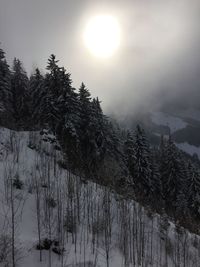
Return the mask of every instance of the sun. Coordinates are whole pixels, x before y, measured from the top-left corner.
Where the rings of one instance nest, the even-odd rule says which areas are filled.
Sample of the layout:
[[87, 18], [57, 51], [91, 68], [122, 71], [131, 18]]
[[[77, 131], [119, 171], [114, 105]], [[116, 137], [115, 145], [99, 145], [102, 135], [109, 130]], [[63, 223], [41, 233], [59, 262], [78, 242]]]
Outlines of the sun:
[[120, 44], [121, 35], [120, 26], [118, 20], [114, 17], [110, 15], [99, 15], [91, 18], [88, 22], [85, 29], [83, 37], [84, 39], [85, 46], [87, 47], [91, 54], [92, 54], [96, 57], [101, 58], [108, 58], [112, 56], [116, 51], [119, 48]]

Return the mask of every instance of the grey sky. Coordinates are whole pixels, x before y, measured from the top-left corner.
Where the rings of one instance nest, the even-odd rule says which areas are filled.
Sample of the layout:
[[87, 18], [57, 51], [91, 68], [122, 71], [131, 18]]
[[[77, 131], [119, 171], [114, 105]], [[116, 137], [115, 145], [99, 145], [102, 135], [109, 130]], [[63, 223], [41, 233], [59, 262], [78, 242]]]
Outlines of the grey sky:
[[[199, 50], [200, 32], [200, 0], [109, 0], [105, 1], [85, 0], [0, 0], [0, 41], [10, 63], [14, 57], [20, 58], [23, 62], [26, 69], [29, 73], [37, 66], [44, 70], [50, 53], [55, 53], [60, 62], [72, 75], [72, 79], [76, 88], [83, 80], [94, 96], [99, 96], [102, 101], [106, 112], [114, 109], [120, 112], [126, 112], [140, 107], [148, 109], [152, 105], [160, 105], [164, 100], [169, 102], [179, 98], [191, 104], [198, 103], [200, 87], [200, 54]], [[98, 14], [110, 14], [116, 16], [120, 23], [122, 31], [122, 43], [118, 52], [110, 60], [101, 60], [93, 58], [86, 49], [83, 44], [82, 36], [85, 24], [88, 18]]]

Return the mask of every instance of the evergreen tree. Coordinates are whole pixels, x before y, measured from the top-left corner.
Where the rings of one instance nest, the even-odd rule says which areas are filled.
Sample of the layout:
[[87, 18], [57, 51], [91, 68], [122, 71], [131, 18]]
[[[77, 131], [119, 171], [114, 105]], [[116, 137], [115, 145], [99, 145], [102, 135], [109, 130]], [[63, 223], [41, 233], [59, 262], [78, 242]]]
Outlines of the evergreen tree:
[[11, 78], [12, 100], [13, 109], [14, 113], [13, 115], [15, 119], [17, 122], [22, 121], [27, 118], [29, 117], [28, 102], [28, 79], [27, 75], [22, 66], [22, 64], [20, 60], [15, 58], [13, 64], [13, 70]]
[[127, 166], [129, 171], [132, 176], [133, 178], [134, 176], [134, 166], [135, 166], [134, 164], [136, 160], [135, 157], [134, 146], [134, 142], [132, 134], [128, 131], [125, 143], [124, 144], [124, 150], [126, 166]]
[[158, 152], [159, 153], [155, 154], [156, 157], [156, 161], [158, 162], [159, 167], [159, 171], [161, 178], [161, 191], [162, 189], [161, 194], [164, 199], [164, 195], [162, 183], [162, 175], [165, 169], [165, 163], [166, 147], [166, 142], [162, 134], [161, 136], [160, 143], [158, 148]]
[[187, 193], [189, 197], [188, 202], [190, 211], [192, 215], [199, 219], [200, 219], [200, 173], [199, 169], [196, 169], [190, 162], [188, 167], [189, 173], [189, 185]]
[[82, 162], [82, 168], [87, 170], [88, 173], [90, 170], [90, 163], [91, 157], [90, 159], [90, 154], [94, 146], [94, 145], [93, 141], [91, 137], [92, 123], [91, 117], [92, 115], [92, 111], [91, 96], [89, 91], [84, 84], [85, 83], [82, 83], [79, 89], [78, 97], [79, 101], [79, 118], [78, 131], [80, 143], [80, 150]]
[[79, 99], [79, 103], [80, 121], [80, 131], [84, 131], [87, 130], [88, 126], [90, 125], [90, 121], [91, 117], [90, 117], [92, 110], [91, 99], [91, 95], [89, 91], [86, 87], [84, 83], [82, 83], [79, 89], [79, 93], [78, 95]]
[[64, 104], [66, 108], [66, 106], [63, 100], [64, 96], [66, 93], [66, 91], [71, 90], [71, 84], [72, 82], [70, 78], [70, 74], [66, 73], [65, 69], [58, 66], [58, 60], [55, 59], [55, 55], [51, 55], [49, 59], [48, 60], [47, 70], [50, 72], [46, 74], [45, 81], [45, 85], [47, 92], [46, 101], [44, 105], [45, 114], [45, 118], [46, 122], [48, 122], [53, 131], [55, 132], [57, 127], [63, 119], [64, 115], [64, 110], [63, 106]]
[[72, 82], [69, 73], [67, 73], [64, 67], [58, 67], [58, 60], [56, 60], [55, 55], [51, 55], [48, 61], [47, 70], [50, 72], [46, 74], [45, 79], [46, 100], [44, 106], [45, 121], [47, 122], [51, 128], [57, 135], [66, 153], [66, 159], [68, 163], [70, 168], [74, 169], [78, 161], [80, 161], [78, 156], [79, 136], [78, 130], [79, 126], [79, 111], [80, 105], [78, 95], [75, 91], [75, 89], [71, 86]]
[[173, 142], [171, 136], [170, 136], [166, 146], [165, 151], [163, 157], [164, 157], [163, 161], [163, 165], [162, 174], [161, 172], [162, 178], [163, 194], [166, 204], [167, 208], [171, 208], [169, 207], [175, 208], [177, 204], [177, 198], [178, 194], [181, 190], [181, 184], [184, 179], [182, 162], [180, 153]]
[[111, 121], [107, 118], [106, 117], [105, 124], [105, 133], [106, 131], [105, 138], [106, 139], [105, 142], [106, 150], [107, 154], [108, 154], [117, 160], [120, 166], [120, 161], [121, 161], [124, 155], [123, 150], [123, 143], [121, 135], [121, 130], [118, 124], [113, 121]]
[[107, 117], [104, 115], [101, 106], [101, 104], [98, 98], [92, 100], [91, 105], [90, 124], [88, 130], [89, 128], [90, 144], [90, 150], [91, 160], [90, 164], [92, 165], [93, 170], [97, 170], [102, 164], [103, 163], [106, 156], [111, 155], [111, 141], [113, 142], [115, 138], [113, 137], [115, 136], [110, 136], [111, 134], [111, 129], [109, 125]]
[[[150, 156], [150, 174], [151, 188], [152, 198], [154, 199], [154, 203], [156, 203], [159, 199], [161, 202], [162, 196], [162, 192], [161, 177], [159, 169], [159, 164], [156, 159], [158, 158], [156, 156], [157, 152], [155, 148], [150, 151], [151, 158]], [[161, 204], [160, 202], [159, 204]]]
[[96, 152], [100, 155], [104, 154], [105, 150], [106, 150], [105, 143], [105, 139], [107, 128], [106, 130], [107, 124], [107, 120], [106, 116], [104, 116], [99, 99], [97, 98], [95, 99], [93, 99], [92, 104], [91, 123], [91, 127], [93, 130], [93, 139], [95, 143]]
[[189, 208], [188, 204], [189, 200], [189, 195], [188, 193], [190, 173], [189, 172], [188, 164], [184, 158], [182, 157], [180, 157], [181, 166], [181, 174], [179, 178], [178, 185], [177, 195], [176, 204], [176, 215], [179, 221], [182, 221], [186, 223], [186, 218], [189, 219]]
[[10, 81], [11, 77], [10, 77], [11, 75], [8, 64], [7, 64], [4, 51], [0, 48], [0, 112], [8, 113], [8, 115], [10, 115], [14, 112], [12, 112], [11, 95], [11, 83]]
[[[59, 98], [58, 102], [58, 106], [60, 114], [60, 119], [58, 124], [56, 128], [56, 132], [60, 139], [65, 149], [68, 163], [72, 169], [77, 168], [77, 162], [81, 161], [80, 160], [79, 153], [79, 144], [80, 142], [78, 133], [79, 117], [79, 108], [78, 95], [75, 91], [75, 89], [70, 86], [67, 85], [64, 90], [62, 95]], [[66, 80], [68, 80], [68, 77], [66, 77]]]
[[61, 82], [63, 87], [57, 102], [58, 108], [61, 115], [60, 121], [68, 132], [73, 136], [77, 137], [77, 133], [76, 126], [78, 124], [79, 116], [78, 111], [79, 113], [78, 95], [75, 91], [75, 90], [71, 85], [71, 81], [70, 76], [63, 67], [62, 69], [61, 67], [61, 74], [60, 72], [61, 78]]
[[137, 190], [144, 196], [149, 194], [151, 190], [151, 182], [150, 177], [151, 173], [149, 155], [149, 146], [143, 129], [138, 125], [137, 126], [135, 131], [134, 142], [134, 150], [135, 154], [134, 169], [134, 178], [136, 189]]
[[46, 94], [44, 84], [44, 78], [40, 72], [41, 71], [37, 68], [35, 71], [35, 72], [30, 78], [29, 86], [30, 104], [30, 110], [32, 118], [34, 122], [41, 122], [43, 115], [43, 105], [45, 101]]

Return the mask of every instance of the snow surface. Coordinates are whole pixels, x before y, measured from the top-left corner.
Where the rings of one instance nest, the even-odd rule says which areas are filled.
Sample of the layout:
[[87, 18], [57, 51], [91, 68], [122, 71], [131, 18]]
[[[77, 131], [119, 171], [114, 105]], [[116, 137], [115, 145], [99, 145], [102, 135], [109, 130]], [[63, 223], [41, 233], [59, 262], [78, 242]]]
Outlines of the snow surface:
[[188, 124], [183, 120], [177, 117], [173, 116], [170, 115], [162, 112], [152, 112], [151, 115], [152, 122], [158, 125], [168, 126], [170, 129], [172, 134], [173, 133], [177, 131], [177, 130], [184, 129]]
[[[171, 221], [165, 229], [164, 225], [164, 219], [156, 214], [152, 214], [137, 203], [131, 200], [124, 200], [118, 195], [101, 186], [91, 182], [83, 183], [80, 178], [59, 167], [58, 161], [62, 160], [62, 153], [54, 150], [54, 145], [43, 141], [39, 133], [25, 132], [14, 132], [0, 127], [0, 241], [2, 233], [10, 237], [11, 227], [11, 213], [8, 186], [7, 182], [12, 175], [17, 173], [24, 184], [23, 190], [14, 190], [16, 214], [16, 252], [17, 266], [24, 267], [55, 267], [59, 266], [70, 267], [102, 267], [106, 266], [106, 246], [107, 234], [104, 223], [108, 217], [106, 212], [110, 211], [111, 233], [111, 240], [109, 244], [109, 267], [133, 266], [178, 267], [200, 267], [200, 238], [181, 228], [182, 234], [178, 234], [174, 225]], [[45, 182], [44, 177], [48, 169], [52, 189], [59, 189], [62, 199], [63, 213], [71, 205], [76, 216], [77, 230], [76, 240], [70, 232], [62, 232], [65, 237], [63, 263], [61, 257], [50, 251], [42, 251], [42, 262], [39, 261], [39, 251], [35, 249], [38, 242], [37, 231], [36, 202], [36, 190], [33, 185], [33, 178], [35, 174], [40, 176], [41, 181]], [[52, 210], [52, 226], [55, 230], [51, 235], [56, 237], [56, 208]], [[43, 221], [42, 237], [47, 237], [45, 214], [41, 213]], [[97, 235], [93, 235], [96, 224], [102, 228]], [[41, 187], [42, 205], [44, 205], [45, 188]], [[12, 266], [0, 261], [0, 267]], [[56, 190], [51, 193], [55, 198]], [[81, 222], [77, 222], [79, 216]]]
[[186, 142], [182, 143], [176, 143], [176, 146], [180, 149], [186, 152], [191, 155], [197, 154], [200, 160], [200, 147], [197, 147], [193, 145], [191, 145]]
[[[181, 129], [183, 129], [188, 125], [183, 119], [161, 112], [152, 112], [151, 119], [152, 117], [152, 122], [158, 125], [168, 126], [170, 129], [171, 133], [173, 133]], [[197, 154], [200, 159], [200, 147], [188, 144], [189, 143], [185, 142], [183, 143], [176, 143], [176, 146], [187, 153], [191, 155], [192, 155], [195, 153]], [[194, 119], [200, 121], [200, 111], [189, 109], [190, 110], [181, 111], [180, 116], [181, 116]], [[160, 136], [160, 134], [156, 133], [155, 134], [155, 135]]]
[[180, 114], [181, 117], [189, 118], [197, 121], [200, 121], [200, 110], [190, 108], [190, 109], [181, 110], [181, 111], [177, 113]]

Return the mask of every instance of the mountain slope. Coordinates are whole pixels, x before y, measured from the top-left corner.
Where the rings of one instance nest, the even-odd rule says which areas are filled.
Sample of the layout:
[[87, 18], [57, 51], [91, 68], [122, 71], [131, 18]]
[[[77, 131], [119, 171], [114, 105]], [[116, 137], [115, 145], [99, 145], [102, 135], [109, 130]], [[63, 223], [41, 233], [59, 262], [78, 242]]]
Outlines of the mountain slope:
[[[161, 217], [144, 208], [133, 200], [125, 199], [109, 189], [91, 182], [87, 182], [74, 175], [67, 170], [62, 168], [63, 155], [58, 148], [55, 137], [47, 131], [37, 132], [15, 132], [4, 128], [0, 128], [0, 228], [0, 266], [12, 266], [13, 255], [17, 266], [43, 267], [48, 266], [109, 266], [113, 267], [124, 266], [185, 266], [189, 267], [199, 266], [200, 260], [199, 246], [200, 242], [199, 237], [178, 226], [169, 221], [165, 215]], [[16, 247], [12, 254], [12, 245]]]
[[120, 124], [123, 128], [127, 128], [133, 130], [137, 124], [141, 124], [147, 133], [150, 141], [154, 145], [158, 145], [160, 142], [160, 135], [169, 135], [170, 132], [174, 141], [179, 148], [192, 156], [195, 153], [200, 159], [200, 134], [199, 136], [200, 127], [199, 110], [189, 109], [184, 110], [176, 110], [174, 111], [170, 110], [164, 111], [140, 112], [135, 114], [131, 114], [120, 120], [119, 119]]

